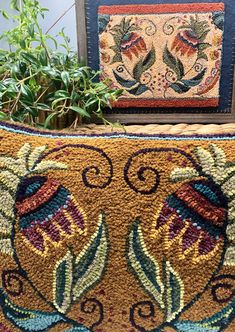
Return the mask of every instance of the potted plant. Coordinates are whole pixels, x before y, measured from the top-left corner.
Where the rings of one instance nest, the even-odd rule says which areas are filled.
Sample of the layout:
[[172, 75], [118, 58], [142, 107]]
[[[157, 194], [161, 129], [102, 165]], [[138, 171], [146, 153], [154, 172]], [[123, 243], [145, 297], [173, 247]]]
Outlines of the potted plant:
[[[12, 16], [9, 12], [1, 10], [1, 14], [5, 19], [14, 21], [15, 25], [11, 30], [5, 32], [0, 36], [0, 40], [7, 42], [9, 49], [0, 49], [0, 119], [17, 121], [35, 126], [43, 126], [47, 128], [61, 128], [72, 124], [76, 126], [84, 118], [89, 118], [94, 115], [106, 124], [110, 123], [104, 118], [103, 108], [111, 108], [112, 103], [121, 95], [122, 91], [109, 88], [108, 80], [99, 82], [97, 78], [100, 72], [95, 72], [81, 61], [78, 61], [77, 54], [71, 50], [69, 39], [65, 34], [63, 29], [59, 34], [63, 41], [59, 46], [57, 40], [48, 34], [44, 34], [39, 23], [39, 19], [43, 18], [47, 8], [42, 8], [38, 0], [10, 0], [11, 8], [17, 13]], [[54, 50], [48, 46], [48, 39], [54, 43]]]

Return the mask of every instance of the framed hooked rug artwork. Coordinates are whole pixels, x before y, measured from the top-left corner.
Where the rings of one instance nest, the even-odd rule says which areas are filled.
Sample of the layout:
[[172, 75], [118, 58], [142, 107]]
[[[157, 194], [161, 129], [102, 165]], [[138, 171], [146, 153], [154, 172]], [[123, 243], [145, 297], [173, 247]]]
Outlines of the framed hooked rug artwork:
[[[207, 1], [177, 0], [158, 1], [148, 0], [85, 0], [77, 2], [78, 21], [79, 31], [84, 31], [79, 38], [81, 55], [86, 57], [89, 65], [97, 70], [101, 69], [101, 79], [109, 80], [111, 86], [124, 90], [123, 96], [114, 105], [114, 110], [110, 112], [118, 115], [121, 119], [133, 121], [146, 118], [148, 122], [173, 120], [180, 122], [186, 120], [212, 122], [212, 118], [220, 122], [232, 122], [235, 118], [235, 107], [232, 103], [233, 97], [234, 64], [235, 10], [235, 3], [230, 0], [219, 1], [211, 0]], [[85, 18], [80, 20], [83, 12]], [[87, 39], [83, 40], [86, 33]]]
[[222, 331], [231, 332], [235, 330], [235, 153], [234, 135], [205, 135], [189, 136], [120, 134], [82, 135], [45, 132], [0, 121], [0, 330], [6, 332], [33, 332], [37, 331], [64, 332], [218, 332]]

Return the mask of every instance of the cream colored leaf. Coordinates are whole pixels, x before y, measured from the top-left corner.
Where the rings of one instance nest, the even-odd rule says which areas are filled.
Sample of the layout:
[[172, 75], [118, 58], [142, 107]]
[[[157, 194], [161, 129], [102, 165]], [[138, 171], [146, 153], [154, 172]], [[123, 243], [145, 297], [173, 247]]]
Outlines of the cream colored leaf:
[[0, 252], [6, 255], [14, 256], [12, 255], [14, 254], [12, 244], [10, 239], [1, 239], [0, 237]]
[[212, 156], [210, 152], [203, 148], [199, 147], [195, 149], [195, 154], [203, 171], [206, 175], [211, 175], [211, 172], [213, 172], [215, 166], [215, 162], [213, 157]]
[[47, 160], [49, 161], [42, 161], [38, 164], [36, 166], [33, 171], [33, 172], [37, 173], [41, 173], [45, 172], [49, 170], [65, 170], [69, 167], [63, 163], [54, 161]]
[[226, 172], [225, 174], [224, 168], [215, 168], [212, 170], [211, 171], [210, 175], [211, 175], [214, 181], [215, 182], [220, 185], [223, 183], [226, 178]]
[[212, 154], [214, 158], [215, 166], [219, 168], [224, 168], [226, 164], [226, 156], [223, 150], [215, 144], [211, 144], [209, 147]]
[[32, 169], [37, 161], [43, 154], [47, 148], [47, 147], [45, 144], [44, 146], [40, 146], [35, 148], [30, 154], [28, 159], [28, 163], [29, 169]]
[[5, 188], [9, 189], [9, 190], [14, 192], [15, 193], [17, 189], [18, 185], [20, 181], [19, 177], [15, 175], [10, 171], [4, 170], [5, 171], [0, 171], [0, 187], [1, 185]]
[[173, 181], [178, 182], [178, 181], [182, 181], [190, 179], [192, 179], [199, 176], [199, 174], [194, 168], [190, 167], [186, 167], [184, 168], [175, 168], [172, 172], [170, 176], [172, 182]]
[[17, 154], [18, 159], [27, 167], [27, 164], [28, 158], [32, 150], [32, 148], [31, 144], [27, 143], [25, 143], [20, 149]]
[[222, 190], [224, 194], [225, 194], [227, 198], [231, 198], [235, 196], [235, 175], [234, 175], [228, 179], [222, 186]]
[[11, 235], [12, 229], [12, 221], [5, 217], [0, 213], [0, 234], [7, 236], [5, 235]]
[[0, 195], [1, 199], [0, 204], [0, 210], [1, 214], [5, 215], [7, 218], [14, 219], [14, 210], [15, 202], [13, 198], [9, 192], [9, 191], [0, 188]]
[[235, 199], [233, 199], [233, 200], [229, 202], [228, 207], [228, 220], [231, 224], [231, 222], [235, 222]]
[[235, 246], [233, 245], [232, 245], [228, 247], [225, 254], [224, 262], [223, 264], [227, 266], [235, 266]]
[[230, 224], [227, 226], [226, 233], [228, 237], [229, 241], [231, 241], [235, 240], [235, 223], [231, 223], [233, 224]]
[[224, 178], [226, 178], [230, 176], [231, 174], [235, 173], [235, 165], [232, 165], [225, 168], [225, 173]]
[[22, 163], [21, 160], [12, 158], [13, 157], [0, 157], [0, 172], [2, 168], [12, 172], [13, 173], [18, 176], [24, 176], [27, 172], [27, 168], [26, 170], [25, 164]]

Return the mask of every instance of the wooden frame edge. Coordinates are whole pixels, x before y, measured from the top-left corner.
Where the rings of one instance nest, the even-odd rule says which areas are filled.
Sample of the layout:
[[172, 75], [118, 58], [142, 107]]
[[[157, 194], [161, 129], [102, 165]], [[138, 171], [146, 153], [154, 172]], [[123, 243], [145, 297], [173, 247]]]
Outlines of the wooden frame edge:
[[80, 60], [85, 62], [87, 65], [87, 57], [88, 53], [87, 40], [86, 21], [86, 19], [85, 0], [75, 0], [76, 15], [77, 33], [78, 52], [78, 56]]

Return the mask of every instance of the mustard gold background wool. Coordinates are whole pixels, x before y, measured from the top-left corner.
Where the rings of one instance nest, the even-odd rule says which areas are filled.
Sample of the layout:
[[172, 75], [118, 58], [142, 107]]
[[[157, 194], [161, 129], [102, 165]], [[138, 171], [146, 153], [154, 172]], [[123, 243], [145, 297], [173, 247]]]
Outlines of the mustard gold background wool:
[[95, 135], [78, 135], [37, 131], [30, 128], [0, 122], [0, 308], [0, 328], [6, 331], [92, 331], [100, 332], [168, 331], [233, 331], [235, 327], [234, 319], [235, 301], [234, 297], [235, 267], [234, 253], [235, 189], [235, 148], [233, 135], [183, 136], [119, 134]]

